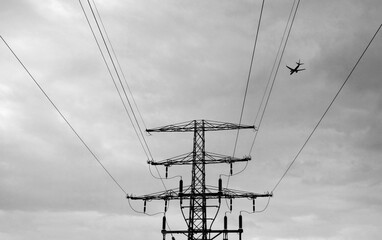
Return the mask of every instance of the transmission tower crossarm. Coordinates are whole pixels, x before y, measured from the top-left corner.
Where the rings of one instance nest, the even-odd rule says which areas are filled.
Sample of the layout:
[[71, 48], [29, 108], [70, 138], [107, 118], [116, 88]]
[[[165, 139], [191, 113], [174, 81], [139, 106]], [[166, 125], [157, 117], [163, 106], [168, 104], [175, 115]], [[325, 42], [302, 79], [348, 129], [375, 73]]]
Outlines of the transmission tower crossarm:
[[206, 187], [206, 193], [191, 193], [191, 186], [186, 186], [184, 192], [180, 192], [179, 189], [171, 189], [164, 191], [145, 195], [139, 196], [127, 195], [127, 199], [148, 201], [153, 200], [164, 200], [185, 199], [189, 199], [193, 197], [204, 197], [207, 199], [225, 198], [227, 199], [242, 198], [255, 199], [259, 197], [271, 197], [274, 195], [271, 193], [263, 193], [263, 194], [244, 191], [231, 189], [227, 188], [222, 188], [221, 192], [217, 187]]
[[[204, 232], [210, 233], [242, 233], [243, 231], [243, 229], [231, 230], [216, 230], [208, 229]], [[188, 230], [162, 230], [162, 233], [173, 234], [183, 234], [188, 233]], [[203, 232], [202, 230], [194, 230], [195, 233], [199, 233]]]
[[221, 195], [221, 197], [226, 198], [246, 198], [255, 199], [259, 197], [273, 197], [273, 193], [268, 193], [270, 192], [264, 193], [256, 193], [243, 191], [230, 189], [226, 188], [223, 188]]
[[[238, 158], [230, 156], [213, 153], [209, 152], [205, 152], [205, 164], [211, 164], [228, 163], [228, 164], [236, 162], [246, 162], [251, 160], [251, 156], [245, 156], [242, 158]], [[154, 165], [163, 165], [167, 167], [175, 165], [192, 165], [193, 163], [193, 152], [189, 152], [191, 153], [188, 153], [177, 156], [163, 160], [159, 161], [154, 161], [150, 160], [146, 162], [149, 164]]]
[[246, 125], [223, 122], [214, 121], [208, 120], [191, 120], [193, 121], [179, 123], [177, 124], [172, 124], [156, 128], [150, 129], [146, 129], [147, 132], [193, 132], [196, 130], [201, 130], [203, 127], [203, 131], [219, 131], [224, 130], [247, 129], [253, 129], [257, 130], [257, 128], [253, 125]]
[[164, 200], [179, 199], [179, 191], [176, 191], [179, 189], [170, 189], [160, 192], [138, 196], [132, 195], [127, 195], [126, 197], [127, 199], [138, 200]]

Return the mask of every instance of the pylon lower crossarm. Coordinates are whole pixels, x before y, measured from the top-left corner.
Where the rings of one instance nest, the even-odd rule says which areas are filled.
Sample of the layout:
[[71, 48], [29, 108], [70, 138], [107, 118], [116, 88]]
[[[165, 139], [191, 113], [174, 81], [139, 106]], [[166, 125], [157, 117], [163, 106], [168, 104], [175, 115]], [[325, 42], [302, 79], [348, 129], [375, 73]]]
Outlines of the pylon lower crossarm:
[[[205, 231], [208, 233], [242, 233], [243, 231], [243, 229], [229, 230], [215, 230], [209, 229]], [[164, 234], [183, 234], [188, 233], [188, 230], [162, 230], [161, 232]], [[194, 230], [195, 233], [201, 232], [203, 231]]]
[[217, 188], [207, 188], [208, 191], [203, 194], [193, 193], [186, 190], [185, 192], [179, 192], [178, 189], [172, 189], [161, 192], [145, 195], [139, 196], [127, 195], [127, 199], [138, 200], [168, 200], [185, 199], [189, 199], [192, 197], [204, 197], [207, 199], [214, 199], [223, 198], [227, 199], [242, 198], [255, 199], [259, 197], [271, 197], [274, 195], [271, 193], [262, 193], [264, 194], [243, 191], [230, 189], [226, 188], [223, 188], [222, 191], [217, 191]]

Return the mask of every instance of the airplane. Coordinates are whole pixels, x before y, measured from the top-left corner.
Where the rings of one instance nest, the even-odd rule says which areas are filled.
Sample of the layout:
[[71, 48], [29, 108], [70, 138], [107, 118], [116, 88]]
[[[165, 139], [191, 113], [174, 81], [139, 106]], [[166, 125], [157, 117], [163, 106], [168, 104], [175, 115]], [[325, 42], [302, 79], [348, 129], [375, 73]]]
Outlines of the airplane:
[[302, 65], [305, 63], [301, 63], [300, 60], [300, 58], [298, 62], [295, 63], [298, 65], [294, 68], [292, 68], [288, 66], [286, 66], [290, 71], [290, 75], [292, 75], [294, 73], [298, 73], [300, 71], [307, 70], [305, 69], [299, 69], [300, 65]]

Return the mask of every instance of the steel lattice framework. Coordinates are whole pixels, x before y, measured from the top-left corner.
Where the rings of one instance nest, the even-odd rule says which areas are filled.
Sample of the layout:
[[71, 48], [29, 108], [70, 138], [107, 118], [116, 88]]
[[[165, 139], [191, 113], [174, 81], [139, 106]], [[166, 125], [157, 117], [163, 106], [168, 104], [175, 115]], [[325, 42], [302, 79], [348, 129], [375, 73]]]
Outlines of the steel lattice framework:
[[[227, 156], [219, 154], [211, 153], [205, 151], [205, 131], [215, 131], [241, 129], [256, 129], [255, 126], [243, 125], [222, 122], [203, 120], [193, 120], [193, 121], [174, 124], [152, 129], [145, 130], [148, 132], [193, 132], [193, 152], [156, 162], [151, 160], [147, 162], [152, 165], [162, 165], [166, 167], [166, 178], [168, 166], [177, 165], [192, 165], [191, 178], [191, 184], [187, 186], [183, 187], [183, 180], [180, 180], [180, 184], [179, 189], [171, 189], [164, 191], [141, 196], [136, 196], [128, 195], [127, 198], [135, 200], [143, 200], [146, 207], [146, 201], [155, 200], [164, 200], [167, 205], [167, 201], [176, 199], [180, 201], [181, 210], [184, 216], [184, 212], [188, 210], [188, 217], [185, 217], [187, 230], [166, 230], [165, 217], [163, 217], [162, 232], [164, 240], [167, 234], [183, 234], [187, 235], [188, 240], [202, 240], [213, 239], [223, 233], [223, 239], [228, 239], [228, 233], [239, 233], [240, 240], [243, 230], [241, 224], [241, 215], [239, 222], [239, 229], [232, 230], [228, 230], [225, 217], [224, 229], [218, 230], [212, 230], [211, 227], [220, 208], [222, 198], [231, 200], [235, 198], [247, 198], [252, 199], [254, 204], [256, 198], [261, 197], [270, 197], [273, 195], [268, 193], [260, 194], [223, 188], [221, 179], [219, 179], [218, 187], [206, 186], [206, 173], [205, 168], [206, 164], [230, 163], [232, 172], [232, 163], [252, 160], [251, 157], [237, 158]], [[218, 200], [218, 205], [207, 205], [207, 201], [213, 199]], [[215, 217], [209, 217], [210, 208], [217, 209], [213, 215]], [[188, 200], [188, 205], [186, 204], [184, 200]]]

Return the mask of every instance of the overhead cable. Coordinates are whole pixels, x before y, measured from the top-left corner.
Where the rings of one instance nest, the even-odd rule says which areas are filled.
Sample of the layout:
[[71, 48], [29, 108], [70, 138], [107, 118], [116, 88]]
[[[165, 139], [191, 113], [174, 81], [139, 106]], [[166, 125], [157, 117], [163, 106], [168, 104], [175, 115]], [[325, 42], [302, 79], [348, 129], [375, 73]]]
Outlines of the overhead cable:
[[[113, 46], [107, 32], [100, 14], [98, 10], [97, 6], [94, 0], [92, 0], [95, 9], [103, 30], [104, 30], [105, 34], [113, 54], [123, 78], [129, 92], [131, 96], [136, 109], [145, 129], [147, 129], [147, 127], [139, 109], [132, 92], [130, 88], [124, 73], [118, 59]], [[161, 175], [157, 166], [155, 165], [156, 170], [159, 177], [156, 177], [151, 171], [150, 166], [149, 164], [149, 169], [150, 173], [154, 178], [159, 179], [166, 179], [161, 176]], [[150, 151], [150, 156], [152, 160], [153, 158]], [[166, 187], [164, 183], [163, 184], [163, 185], [166, 190]], [[147, 144], [147, 149], [149, 150], [148, 146]], [[146, 151], [145, 149], [144, 147], [144, 151]]]
[[272, 191], [273, 192], [278, 187], [280, 183], [288, 172], [300, 154], [312, 136], [318, 127], [329, 110], [343, 88], [349, 79], [355, 69], [364, 55], [371, 44], [378, 33], [382, 26], [382, 23], [378, 28], [362, 53], [348, 75], [339, 89], [330, 103], [317, 123], [313, 129], [298, 152], [281, 177], [274, 187]]
[[[128, 97], [123, 84], [121, 78], [117, 69], [105, 38], [92, 6], [89, 0], [87, 0], [90, 9], [92, 13], [92, 15], [96, 24], [104, 45], [106, 49], [114, 70], [118, 79], [122, 89], [125, 97], [127, 101], [131, 112], [135, 121], [135, 124], [134, 122], [130, 116], [130, 114], [128, 114], [131, 123], [143, 148], [144, 152], [148, 154], [145, 155], [150, 159], [153, 160], [153, 157], [142, 130], [130, 101]], [[165, 190], [167, 190], [167, 188], [165, 184], [157, 166], [155, 166], [156, 170], [158, 174], [162, 184]], [[81, 6], [85, 16], [88, 19], [85, 11], [82, 5], [81, 0], [79, 0]], [[90, 27], [93, 33], [95, 32], [92, 29], [91, 25], [88, 20], [89, 26]], [[139, 132], [140, 132], [140, 137], [136, 129], [137, 127]], [[107, 34], [105, 29], [104, 27], [105, 35]], [[109, 44], [111, 45], [111, 49], [112, 47], [111, 43], [109, 40]], [[100, 17], [100, 21], [102, 24], [102, 21]], [[126, 112], [128, 113], [127, 109], [125, 108]], [[113, 81], [114, 83], [114, 79], [112, 76]], [[101, 51], [102, 51], [100, 47], [99, 49]], [[144, 142], [145, 148], [143, 145]], [[117, 90], [119, 92], [118, 87]], [[100, 16], [99, 13], [98, 16]], [[98, 42], [97, 39], [96, 42]], [[98, 14], [98, 9], [97, 12]]]
[[96, 42], [98, 48], [100, 52], [104, 62], [106, 66], [110, 76], [113, 82], [115, 88], [117, 92], [122, 103], [126, 113], [130, 121], [133, 125], [133, 128], [143, 150], [147, 158], [150, 159], [150, 157], [142, 141], [136, 128], [133, 123], [133, 121], [132, 119], [125, 103], [118, 87], [113, 75], [102, 50], [98, 40], [96, 36], [92, 26], [87, 15], [85, 10], [81, 2], [81, 0], [79, 0], [80, 5], [86, 19], [89, 27]]
[[88, 4], [93, 16], [98, 29], [107, 52], [116, 74], [122, 89], [125, 97], [127, 101], [132, 114], [135, 122], [136, 123], [132, 122], [133, 127], [136, 124], [141, 137], [145, 145], [149, 155], [152, 160], [153, 158], [150, 149], [147, 143], [139, 123], [138, 121], [130, 100], [128, 96], [127, 95], [125, 88], [122, 82], [121, 78], [117, 69], [110, 51], [105, 39], [105, 38], [98, 22], [97, 18], [95, 14], [92, 6], [89, 0], [87, 0]]
[[[261, 114], [260, 120], [258, 124], [258, 129], [260, 129], [261, 124], [263, 120], [264, 115], [268, 105], [269, 101], [274, 85], [278, 72], [283, 55], [285, 51], [290, 34], [291, 31], [294, 23], [295, 18], [300, 2], [300, 0], [298, 0], [296, 7], [294, 8], [296, 0], [294, 0], [288, 19], [279, 48], [269, 77], [268, 81], [261, 103], [259, 107], [258, 113], [259, 113], [260, 108], [261, 109], [265, 94], [268, 88], [274, 68], [276, 63], [278, 58], [278, 61], [278, 62], [277, 66], [266, 100], [264, 107]], [[258, 131], [256, 131], [253, 139], [249, 153], [250, 155], [252, 151], [257, 137]], [[281, 54], [279, 58], [278, 57], [279, 52], [285, 37], [286, 30], [288, 29], [288, 24], [289, 28], [283, 47]], [[293, 12], [293, 17], [291, 21], [290, 26], [289, 24], [290, 20], [292, 14]], [[255, 121], [256, 123], [257, 118], [259, 117], [257, 113]]]
[[[263, 0], [262, 3], [257, 26], [254, 43], [251, 57], [250, 66], [248, 71], [248, 75], [243, 99], [241, 110], [239, 121], [239, 125], [241, 125], [247, 96], [252, 70], [254, 58], [256, 50], [257, 42], [261, 23], [263, 12], [265, 1], [266, 0]], [[240, 130], [239, 128], [236, 133], [235, 141], [232, 156], [233, 158], [235, 155], [238, 141]], [[248, 164], [248, 162], [246, 162], [246, 164], [242, 170], [232, 175], [232, 176], [237, 175], [241, 173], [247, 168]], [[228, 188], [230, 180], [231, 175], [224, 175], [228, 177], [227, 179], [226, 188]], [[227, 206], [228, 208], [228, 205], [227, 200], [225, 200]]]
[[143, 125], [146, 130], [147, 128], [147, 127], [141, 113], [135, 100], [134, 96], [128, 83], [123, 70], [116, 54], [113, 46], [110, 39], [106, 29], [104, 25], [103, 21], [99, 12], [96, 4], [94, 0], [92, 0], [94, 6], [98, 17], [100, 21], [102, 28], [104, 31], [109, 44], [112, 51], [114, 57], [117, 63], [119, 69], [121, 73], [125, 83], [133, 101], [135, 107], [141, 120]]
[[[259, 17], [258, 24], [256, 32], [254, 44], [253, 48], [252, 53], [249, 70], [247, 79], [246, 84], [244, 96], [241, 110], [239, 122], [239, 126], [241, 124], [244, 110], [249, 85], [252, 69], [257, 43], [262, 16], [263, 12], [264, 4], [265, 0], [263, 0]], [[232, 155], [234, 158], [236, 152], [237, 144], [239, 136], [240, 129], [238, 129], [236, 135], [236, 136], [233, 153]]]
[[112, 175], [106, 168], [95, 154], [83, 139], [74, 128], [63, 114], [55, 104], [44, 90], [29, 71], [16, 54], [4, 39], [1, 35], [0, 37], [5, 44], [27, 73], [33, 81], [52, 105], [66, 123], [81, 142], [93, 157], [99, 164], [119, 188], [126, 196], [127, 192], [124, 189]]

